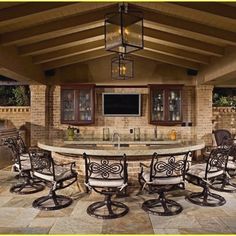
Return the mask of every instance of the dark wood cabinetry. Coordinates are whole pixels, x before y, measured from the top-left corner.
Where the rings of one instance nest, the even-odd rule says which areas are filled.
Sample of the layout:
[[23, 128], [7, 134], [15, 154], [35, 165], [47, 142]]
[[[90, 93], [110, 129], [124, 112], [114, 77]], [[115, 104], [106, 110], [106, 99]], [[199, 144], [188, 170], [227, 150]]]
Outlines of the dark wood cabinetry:
[[62, 85], [61, 88], [61, 124], [84, 125], [93, 124], [94, 122], [94, 105], [95, 103], [94, 98], [95, 100], [94, 93], [94, 85]]
[[182, 122], [182, 85], [158, 85], [154, 84], [156, 85], [149, 85], [149, 121], [151, 124], [162, 125], [170, 125], [181, 124]]

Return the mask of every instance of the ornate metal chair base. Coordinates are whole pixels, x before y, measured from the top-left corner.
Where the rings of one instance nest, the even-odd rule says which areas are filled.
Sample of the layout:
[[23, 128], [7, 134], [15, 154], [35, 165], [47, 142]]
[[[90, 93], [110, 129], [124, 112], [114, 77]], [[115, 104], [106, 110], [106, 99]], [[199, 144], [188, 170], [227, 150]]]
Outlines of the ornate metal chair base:
[[66, 207], [70, 205], [71, 204], [73, 200], [69, 197], [64, 196], [62, 195], [58, 195], [54, 194], [54, 195], [43, 196], [35, 200], [32, 204], [33, 207], [36, 208], [41, 209], [39, 210], [44, 210], [48, 211], [61, 209]]
[[214, 190], [222, 192], [229, 192], [231, 193], [236, 192], [236, 184], [232, 183], [230, 180], [227, 176], [223, 176], [223, 178], [213, 180], [211, 183], [211, 185], [209, 187]]
[[145, 201], [142, 205], [142, 209], [145, 211], [155, 215], [165, 216], [169, 216], [174, 215], [181, 213], [183, 209], [181, 205], [178, 203], [172, 200], [168, 199], [166, 199], [163, 193], [162, 193], [158, 199], [152, 199]]
[[125, 215], [129, 212], [129, 208], [124, 204], [120, 202], [114, 201], [111, 200], [111, 195], [106, 195], [104, 201], [96, 202], [90, 205], [87, 209], [87, 213], [91, 216], [102, 219], [113, 219], [121, 217]]
[[194, 193], [189, 194], [191, 195], [186, 196], [186, 199], [193, 203], [194, 204], [198, 205], [203, 206], [215, 207], [224, 205], [226, 202], [226, 200], [221, 196], [217, 194], [210, 192], [211, 191], [207, 188], [204, 188], [202, 192]]
[[31, 194], [36, 193], [43, 190], [45, 187], [45, 186], [38, 183], [33, 183], [35, 182], [29, 183], [31, 182], [26, 183], [24, 182], [22, 183], [18, 183], [14, 185], [10, 188], [10, 192], [12, 193], [23, 194], [21, 195], [26, 194]]

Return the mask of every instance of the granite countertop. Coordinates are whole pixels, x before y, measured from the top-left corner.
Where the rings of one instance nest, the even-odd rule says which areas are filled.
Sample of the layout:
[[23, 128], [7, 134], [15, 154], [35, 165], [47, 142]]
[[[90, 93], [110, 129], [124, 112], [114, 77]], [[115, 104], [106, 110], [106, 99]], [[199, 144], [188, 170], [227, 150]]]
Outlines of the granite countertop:
[[114, 156], [121, 156], [125, 154], [131, 156], [143, 156], [147, 155], [147, 156], [151, 155], [155, 152], [159, 154], [168, 154], [184, 152], [191, 151], [199, 150], [205, 147], [205, 143], [201, 140], [179, 141], [178, 143], [166, 144], [150, 145], [146, 146], [141, 143], [135, 143], [138, 145], [133, 145], [126, 147], [122, 147], [118, 148], [113, 145], [102, 146], [94, 144], [82, 143], [68, 143], [63, 140], [42, 140], [38, 142], [38, 146], [43, 149], [54, 152], [64, 153], [71, 154], [77, 154], [81, 155], [85, 153], [89, 155], [96, 155], [107, 156], [105, 155]]

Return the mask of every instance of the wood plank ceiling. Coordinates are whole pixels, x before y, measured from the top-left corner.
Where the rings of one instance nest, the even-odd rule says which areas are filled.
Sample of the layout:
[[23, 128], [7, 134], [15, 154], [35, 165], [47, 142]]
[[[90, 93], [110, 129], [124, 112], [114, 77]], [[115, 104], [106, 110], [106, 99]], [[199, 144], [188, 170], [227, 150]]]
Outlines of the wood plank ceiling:
[[[0, 45], [4, 47], [16, 47], [18, 54], [22, 57], [28, 57], [32, 58], [33, 63], [41, 66], [43, 70], [53, 69], [67, 65], [109, 55], [104, 48], [104, 17], [106, 13], [118, 11], [118, 3], [48, 2], [30, 2], [28, 3], [0, 3]], [[144, 16], [144, 32], [145, 46], [144, 50], [134, 53], [136, 56], [191, 69], [201, 69], [201, 67], [210, 63], [212, 59], [223, 57], [226, 47], [236, 47], [236, 4], [195, 2], [175, 2], [171, 3], [163, 2], [146, 3], [148, 2], [134, 3], [129, 3], [129, 9], [142, 11]]]

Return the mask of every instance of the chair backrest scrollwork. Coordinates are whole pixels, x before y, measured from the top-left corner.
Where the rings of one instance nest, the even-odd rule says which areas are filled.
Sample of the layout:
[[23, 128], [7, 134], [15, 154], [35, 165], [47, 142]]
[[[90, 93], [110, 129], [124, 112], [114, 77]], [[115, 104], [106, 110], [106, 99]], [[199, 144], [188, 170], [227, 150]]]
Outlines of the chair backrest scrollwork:
[[150, 175], [150, 179], [151, 183], [155, 178], [161, 178], [178, 177], [182, 177], [184, 181], [186, 171], [189, 167], [190, 162], [189, 162], [188, 158], [190, 158], [191, 154], [190, 152], [185, 153], [167, 154], [160, 154], [154, 153], [152, 159], [151, 164]]
[[85, 162], [86, 182], [88, 182], [88, 179], [103, 180], [108, 180], [106, 181], [113, 180], [122, 180], [127, 181], [127, 170], [126, 155], [122, 156], [111, 157], [105, 156], [104, 157], [98, 156], [89, 156], [84, 153], [83, 158], [84, 156]]
[[221, 148], [217, 148], [212, 150], [207, 161], [205, 176], [206, 180], [209, 175], [209, 174], [217, 172], [223, 170], [225, 170], [227, 165], [230, 149]]
[[228, 130], [224, 129], [217, 129], [219, 130], [215, 130], [214, 133], [215, 138], [217, 146], [221, 146], [226, 144], [229, 139], [232, 139], [232, 135], [231, 134]]

